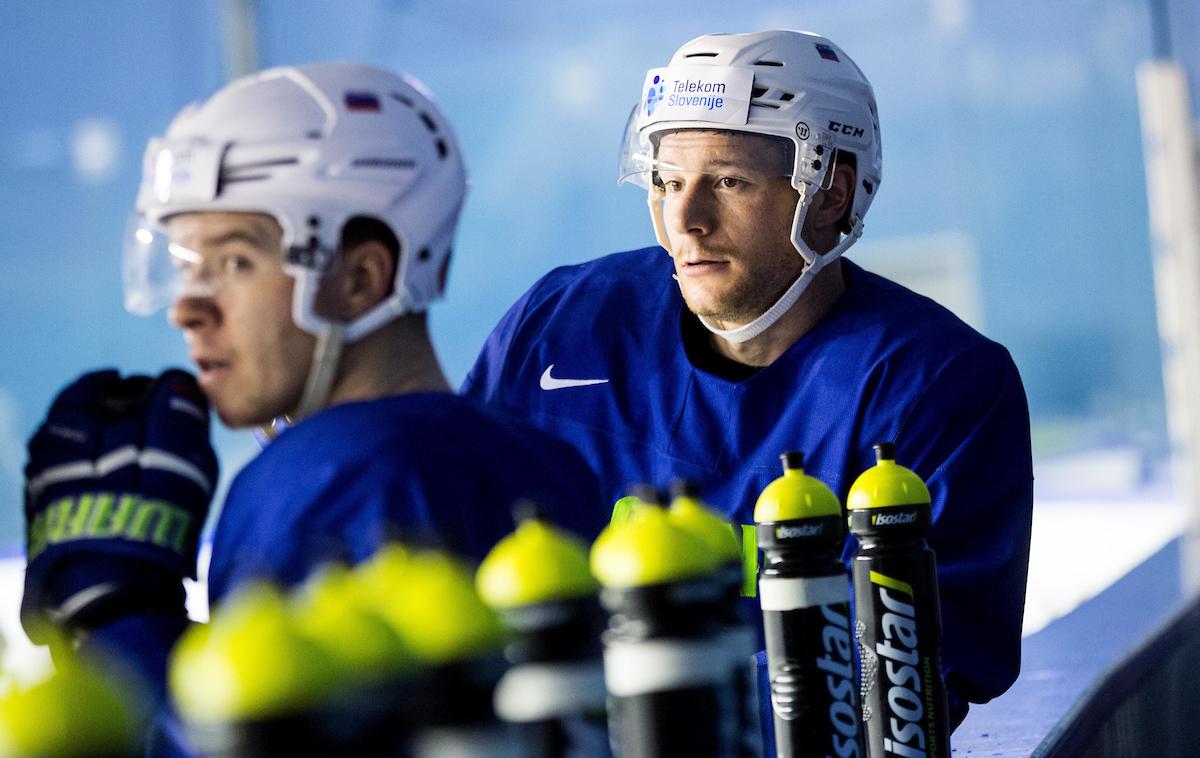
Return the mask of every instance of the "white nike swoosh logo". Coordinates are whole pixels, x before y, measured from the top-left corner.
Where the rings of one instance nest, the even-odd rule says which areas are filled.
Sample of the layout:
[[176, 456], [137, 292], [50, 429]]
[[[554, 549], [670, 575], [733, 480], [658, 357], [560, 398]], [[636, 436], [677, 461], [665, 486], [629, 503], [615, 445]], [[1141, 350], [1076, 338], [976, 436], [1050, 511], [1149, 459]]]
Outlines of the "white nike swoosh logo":
[[554, 364], [550, 364], [540, 378], [540, 386], [542, 390], [553, 390], [572, 387], [576, 387], [594, 385], [608, 383], [609, 379], [566, 379], [556, 378], [551, 375]]

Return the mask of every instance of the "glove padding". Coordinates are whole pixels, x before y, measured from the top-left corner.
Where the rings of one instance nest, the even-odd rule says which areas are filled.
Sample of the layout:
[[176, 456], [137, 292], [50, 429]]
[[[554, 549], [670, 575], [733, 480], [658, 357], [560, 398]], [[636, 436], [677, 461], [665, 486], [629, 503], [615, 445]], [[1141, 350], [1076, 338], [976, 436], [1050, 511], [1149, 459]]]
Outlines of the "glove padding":
[[217, 479], [217, 461], [209, 439], [208, 404], [191, 374], [173, 368], [155, 379], [138, 375], [122, 379], [115, 370], [87, 373], [59, 394], [41, 427], [30, 440], [26, 479], [27, 566], [21, 612], [22, 623], [31, 641], [48, 642], [55, 627], [73, 631], [93, 627], [126, 613], [153, 608], [183, 613], [182, 577], [194, 577], [197, 542]]

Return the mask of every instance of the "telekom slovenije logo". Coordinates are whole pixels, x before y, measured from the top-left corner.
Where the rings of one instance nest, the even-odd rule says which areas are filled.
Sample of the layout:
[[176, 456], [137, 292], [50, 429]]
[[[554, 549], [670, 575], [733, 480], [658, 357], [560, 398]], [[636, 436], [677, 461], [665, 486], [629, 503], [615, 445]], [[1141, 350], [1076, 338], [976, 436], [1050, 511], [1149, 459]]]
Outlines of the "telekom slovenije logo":
[[647, 117], [653, 115], [656, 105], [664, 98], [664, 86], [661, 76], [655, 75], [650, 86], [647, 91], [645, 108]]

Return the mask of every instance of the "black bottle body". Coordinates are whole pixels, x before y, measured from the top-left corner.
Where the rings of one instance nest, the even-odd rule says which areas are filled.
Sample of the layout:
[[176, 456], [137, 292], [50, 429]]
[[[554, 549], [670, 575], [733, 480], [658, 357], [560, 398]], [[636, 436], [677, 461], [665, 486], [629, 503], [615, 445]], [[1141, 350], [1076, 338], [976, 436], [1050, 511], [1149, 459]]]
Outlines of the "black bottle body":
[[928, 504], [883, 507], [851, 512], [851, 531], [859, 537], [860, 546], [852, 561], [856, 613], [855, 630], [860, 656], [860, 687], [868, 756], [898, 755], [907, 758], [941, 758], [950, 756], [948, 710], [940, 660], [941, 624], [935, 556], [923, 540], [930, 521]]

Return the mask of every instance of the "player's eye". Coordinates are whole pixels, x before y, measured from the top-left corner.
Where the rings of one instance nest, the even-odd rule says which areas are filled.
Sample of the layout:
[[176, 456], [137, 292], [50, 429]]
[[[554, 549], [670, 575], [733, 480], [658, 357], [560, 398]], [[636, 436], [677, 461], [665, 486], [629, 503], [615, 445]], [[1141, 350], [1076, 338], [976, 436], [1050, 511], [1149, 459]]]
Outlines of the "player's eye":
[[239, 254], [228, 254], [222, 257], [221, 265], [221, 270], [224, 275], [234, 275], [247, 273], [253, 269], [253, 261], [247, 256]]
[[206, 271], [201, 261], [191, 260], [172, 256], [171, 261], [179, 277], [186, 281], [197, 281], [205, 277]]
[[660, 176], [659, 184], [660, 188], [668, 192], [679, 192], [683, 187], [683, 182], [678, 179], [666, 178]]
[[719, 177], [718, 183], [721, 188], [728, 189], [738, 188], [744, 184], [743, 180], [737, 177], [727, 176]]

